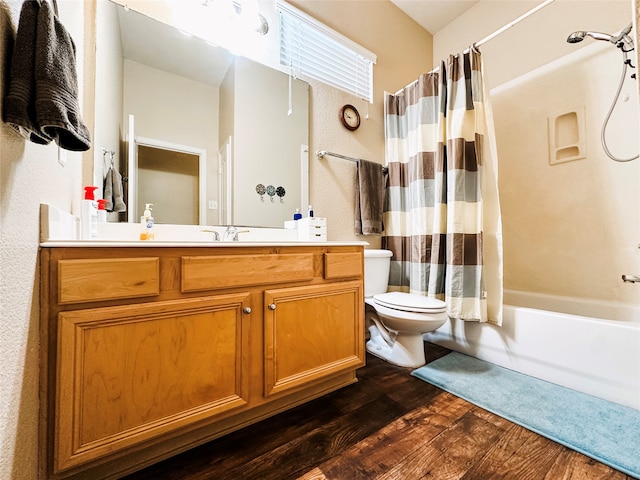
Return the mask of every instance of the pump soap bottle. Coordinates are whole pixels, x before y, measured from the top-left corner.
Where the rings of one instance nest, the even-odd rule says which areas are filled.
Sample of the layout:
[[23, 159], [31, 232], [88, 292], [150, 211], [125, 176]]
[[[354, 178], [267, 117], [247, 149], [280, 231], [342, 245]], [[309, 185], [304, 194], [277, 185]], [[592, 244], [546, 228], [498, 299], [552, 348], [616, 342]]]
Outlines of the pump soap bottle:
[[103, 199], [98, 199], [97, 201], [98, 205], [97, 218], [98, 223], [103, 223], [107, 222], [107, 215], [106, 208], [107, 200]]
[[95, 200], [94, 195], [94, 191], [99, 187], [93, 186], [84, 186], [84, 198], [81, 203], [81, 239], [85, 240], [96, 239], [98, 235], [98, 204]]
[[153, 231], [154, 224], [154, 219], [151, 213], [151, 208], [154, 204], [146, 204], [146, 206], [142, 217], [141, 218], [141, 225], [140, 240], [154, 240], [154, 229]]

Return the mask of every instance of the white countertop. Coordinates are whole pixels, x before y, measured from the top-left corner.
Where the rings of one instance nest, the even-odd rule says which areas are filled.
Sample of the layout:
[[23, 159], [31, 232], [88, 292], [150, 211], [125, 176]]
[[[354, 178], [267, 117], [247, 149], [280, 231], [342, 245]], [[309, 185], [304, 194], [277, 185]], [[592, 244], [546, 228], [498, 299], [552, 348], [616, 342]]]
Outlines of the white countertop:
[[88, 248], [129, 247], [149, 248], [152, 247], [183, 247], [206, 248], [211, 247], [215, 248], [224, 247], [295, 247], [322, 246], [368, 246], [369, 242], [359, 241], [341, 241], [311, 242], [293, 241], [289, 242], [275, 241], [256, 241], [246, 242], [240, 241], [236, 242], [224, 241], [214, 242], [192, 241], [124, 241], [78, 240], [56, 240], [54, 241], [46, 241], [39, 244], [43, 248], [68, 247]]
[[41, 231], [40, 246], [44, 248], [63, 247], [99, 248], [128, 247], [144, 248], [157, 247], [211, 247], [215, 248], [226, 247], [272, 247], [285, 246], [289, 247], [306, 246], [369, 246], [367, 241], [307, 241], [298, 237], [297, 229], [256, 227], [236, 225], [240, 241], [213, 241], [216, 231], [219, 238], [224, 238], [226, 226], [175, 225], [167, 224], [156, 224], [154, 228], [155, 240], [139, 241], [140, 224], [111, 222], [97, 223], [97, 238], [90, 240], [79, 240], [79, 219], [72, 215], [48, 204], [42, 204], [40, 214]]

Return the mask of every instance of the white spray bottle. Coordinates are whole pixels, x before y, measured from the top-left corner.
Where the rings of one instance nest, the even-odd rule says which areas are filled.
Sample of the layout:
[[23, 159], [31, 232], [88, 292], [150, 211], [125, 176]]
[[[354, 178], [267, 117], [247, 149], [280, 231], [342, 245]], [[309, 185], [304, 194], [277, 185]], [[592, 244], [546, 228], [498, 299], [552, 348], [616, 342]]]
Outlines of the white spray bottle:
[[84, 186], [84, 198], [81, 202], [81, 220], [80, 224], [81, 230], [81, 239], [86, 240], [96, 239], [98, 235], [98, 205], [94, 197], [94, 191], [99, 187], [91, 186]]

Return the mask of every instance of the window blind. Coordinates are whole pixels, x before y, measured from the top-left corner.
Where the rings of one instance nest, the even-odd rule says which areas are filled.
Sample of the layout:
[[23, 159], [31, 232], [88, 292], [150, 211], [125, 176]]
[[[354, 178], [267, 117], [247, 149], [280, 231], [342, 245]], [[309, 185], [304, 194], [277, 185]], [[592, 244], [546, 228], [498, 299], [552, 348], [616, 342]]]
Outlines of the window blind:
[[277, 3], [280, 19], [280, 64], [289, 68], [289, 73], [295, 76], [305, 75], [350, 93], [369, 102], [373, 102], [373, 65], [376, 61], [376, 55], [285, 2], [281, 0]]

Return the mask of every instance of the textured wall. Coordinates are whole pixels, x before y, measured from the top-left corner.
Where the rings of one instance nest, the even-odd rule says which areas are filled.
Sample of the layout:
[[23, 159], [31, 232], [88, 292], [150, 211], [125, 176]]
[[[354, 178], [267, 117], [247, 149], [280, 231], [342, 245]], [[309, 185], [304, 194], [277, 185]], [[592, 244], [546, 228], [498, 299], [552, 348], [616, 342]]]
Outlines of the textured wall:
[[[37, 451], [39, 348], [39, 272], [37, 259], [39, 239], [39, 204], [44, 201], [65, 210], [78, 212], [82, 182], [83, 154], [67, 152], [67, 164], [63, 167], [58, 162], [58, 150], [56, 145], [41, 146], [26, 142], [4, 123], [0, 126], [0, 453], [0, 479], [31, 480], [37, 477]], [[87, 93], [81, 76], [91, 73], [83, 69], [84, 43], [83, 39], [85, 11], [91, 8], [90, 2], [58, 2], [62, 21], [76, 41], [81, 94]], [[6, 78], [13, 40], [22, 2], [18, 0], [0, 1], [0, 32], [2, 48], [0, 52], [0, 78]], [[0, 87], [0, 96], [4, 96], [7, 86], [4, 82]]]

